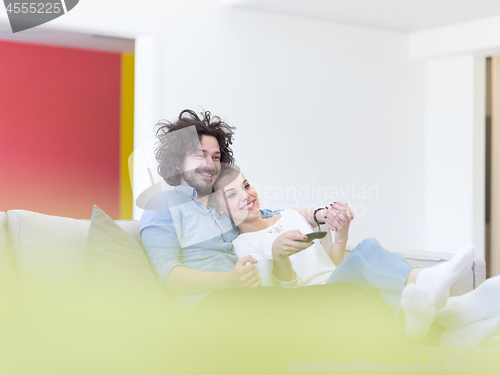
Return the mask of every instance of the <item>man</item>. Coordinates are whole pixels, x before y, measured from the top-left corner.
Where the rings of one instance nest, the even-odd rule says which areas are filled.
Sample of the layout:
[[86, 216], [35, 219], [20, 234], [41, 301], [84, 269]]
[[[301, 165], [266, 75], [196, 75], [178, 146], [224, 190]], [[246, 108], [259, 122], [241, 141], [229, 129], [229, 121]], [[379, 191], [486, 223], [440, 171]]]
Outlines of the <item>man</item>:
[[[226, 289], [253, 289], [259, 286], [260, 282], [254, 266], [247, 262], [257, 262], [250, 256], [238, 259], [234, 253], [231, 242], [238, 235], [238, 231], [227, 216], [221, 214], [207, 203], [209, 196], [213, 191], [213, 185], [221, 170], [221, 164], [229, 166], [235, 164], [231, 148], [234, 128], [226, 124], [218, 117], [212, 117], [209, 111], [203, 113], [202, 119], [192, 110], [183, 110], [175, 123], [162, 123], [157, 132], [159, 143], [156, 153], [156, 158], [159, 163], [159, 173], [169, 185], [175, 186], [174, 190], [161, 192], [149, 202], [141, 219], [141, 234], [144, 246], [161, 285], [176, 296], [179, 302], [190, 309], [209, 292]], [[267, 217], [274, 215], [274, 212], [262, 210], [260, 215]], [[304, 210], [300, 212], [309, 216], [312, 222], [312, 211]], [[309, 247], [311, 242], [305, 242], [300, 246]], [[322, 217], [319, 211], [317, 217]]]

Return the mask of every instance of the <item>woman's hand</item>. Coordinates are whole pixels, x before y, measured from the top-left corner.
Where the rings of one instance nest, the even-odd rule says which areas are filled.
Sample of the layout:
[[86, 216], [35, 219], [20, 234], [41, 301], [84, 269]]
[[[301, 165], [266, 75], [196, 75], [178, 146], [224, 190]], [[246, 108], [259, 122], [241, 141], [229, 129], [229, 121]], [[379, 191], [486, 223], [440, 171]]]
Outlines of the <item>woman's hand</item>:
[[329, 229], [335, 231], [335, 239], [329, 254], [330, 257], [336, 266], [340, 264], [344, 258], [350, 223], [355, 217], [349, 207], [346, 203], [336, 202], [327, 207], [325, 217], [324, 219]]
[[251, 262], [255, 263], [258, 261], [250, 255], [244, 257], [239, 259], [236, 264], [232, 271], [228, 272], [230, 284], [231, 288], [242, 289], [253, 289], [258, 287], [261, 285], [259, 277], [253, 264], [245, 264]]
[[312, 240], [305, 242], [300, 242], [308, 238], [298, 230], [292, 230], [283, 233], [274, 240], [272, 247], [273, 269], [272, 271], [275, 278], [282, 281], [291, 281], [297, 278], [297, 276], [293, 268], [289, 257], [309, 247], [313, 244]]
[[348, 241], [347, 240], [350, 222], [354, 220], [354, 216], [349, 206], [345, 203], [340, 202], [336, 202], [326, 209], [326, 215], [324, 219], [329, 229], [336, 232], [335, 237], [335, 241], [340, 242]]
[[291, 230], [286, 232], [285, 232], [278, 236], [273, 243], [272, 248], [272, 254], [274, 259], [285, 256], [288, 257], [297, 253], [309, 247], [313, 244], [313, 240], [306, 242], [299, 242], [303, 240], [307, 240], [307, 237], [298, 230]]

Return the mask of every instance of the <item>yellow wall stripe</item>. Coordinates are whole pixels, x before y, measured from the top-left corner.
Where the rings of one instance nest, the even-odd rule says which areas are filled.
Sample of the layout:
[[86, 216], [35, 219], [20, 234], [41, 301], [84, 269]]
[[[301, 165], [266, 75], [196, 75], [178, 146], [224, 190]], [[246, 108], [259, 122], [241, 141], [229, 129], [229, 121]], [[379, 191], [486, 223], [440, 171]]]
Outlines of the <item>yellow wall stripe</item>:
[[131, 182], [128, 165], [128, 159], [134, 148], [134, 75], [135, 59], [133, 54], [122, 54], [121, 65], [121, 120], [120, 143], [120, 219], [133, 219], [133, 196]]

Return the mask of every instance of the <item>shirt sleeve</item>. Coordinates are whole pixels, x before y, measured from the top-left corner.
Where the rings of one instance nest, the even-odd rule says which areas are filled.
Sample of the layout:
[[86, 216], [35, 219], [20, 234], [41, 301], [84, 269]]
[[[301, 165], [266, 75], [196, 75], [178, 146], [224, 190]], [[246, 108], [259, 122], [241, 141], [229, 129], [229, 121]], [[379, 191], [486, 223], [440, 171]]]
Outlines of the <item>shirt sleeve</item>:
[[151, 264], [161, 286], [164, 286], [166, 280], [173, 268], [183, 265], [180, 255], [180, 241], [174, 225], [174, 220], [171, 210], [167, 209], [165, 210], [158, 210], [144, 211], [141, 221], [141, 235], [143, 244]]
[[274, 274], [271, 274], [273, 279], [273, 284], [280, 287], [290, 289], [296, 288], [298, 283], [298, 276], [296, 273], [296, 277], [294, 280], [288, 281], [283, 281], [279, 280], [274, 277]]
[[251, 243], [243, 241], [236, 239], [233, 243], [233, 249], [238, 258], [241, 258], [245, 256], [250, 255], [257, 260], [261, 259], [265, 259], [265, 257], [259, 249], [259, 248]]

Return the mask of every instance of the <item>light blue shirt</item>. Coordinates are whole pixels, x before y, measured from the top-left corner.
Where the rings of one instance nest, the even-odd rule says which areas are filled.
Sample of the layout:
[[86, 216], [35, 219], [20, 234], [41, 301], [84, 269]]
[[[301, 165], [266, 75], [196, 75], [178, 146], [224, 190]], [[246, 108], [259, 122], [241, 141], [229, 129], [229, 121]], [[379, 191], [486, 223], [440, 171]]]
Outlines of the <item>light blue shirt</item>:
[[[179, 185], [172, 190], [164, 191], [157, 195], [146, 205], [146, 209], [142, 215], [140, 231], [144, 247], [160, 283], [163, 286], [172, 269], [178, 266], [182, 266], [203, 271], [218, 272], [226, 272], [232, 270], [238, 258], [235, 254], [231, 242], [240, 232], [226, 215], [221, 215], [212, 207], [207, 210], [203, 204], [197, 200], [197, 191], [192, 187], [184, 185]], [[261, 216], [266, 217], [274, 216], [274, 212], [269, 210], [261, 210]], [[195, 299], [197, 303], [205, 294], [199, 296]]]

